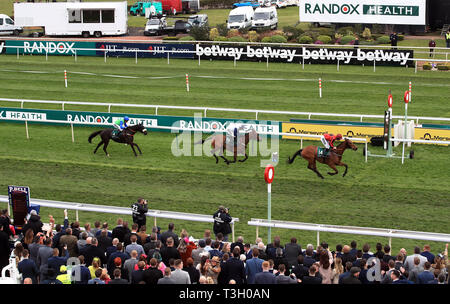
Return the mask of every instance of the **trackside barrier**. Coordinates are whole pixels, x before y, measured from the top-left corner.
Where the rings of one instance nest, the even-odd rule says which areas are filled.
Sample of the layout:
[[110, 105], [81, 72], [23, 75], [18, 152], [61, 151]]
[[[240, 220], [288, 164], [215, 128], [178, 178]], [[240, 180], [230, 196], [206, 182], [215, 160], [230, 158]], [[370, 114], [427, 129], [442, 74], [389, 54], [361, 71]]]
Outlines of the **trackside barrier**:
[[[72, 202], [55, 201], [39, 199], [30, 199], [30, 203], [50, 208], [74, 210], [76, 211], [76, 221], [79, 221], [78, 211], [105, 213], [132, 216], [131, 208], [113, 206], [97, 205]], [[145, 216], [154, 218], [154, 226], [157, 226], [157, 218], [161, 218], [177, 220], [193, 221], [198, 222], [213, 223], [214, 219], [212, 215], [207, 215], [190, 213], [156, 210], [149, 210]], [[233, 217], [231, 222], [232, 230], [232, 240], [234, 243], [235, 237], [235, 223], [239, 221], [239, 218]], [[0, 195], [0, 203], [7, 203], [9, 208], [9, 200], [8, 196]]]
[[[155, 115], [158, 115], [158, 109], [194, 110], [202, 111], [205, 117], [207, 117], [207, 111], [218, 112], [255, 113], [255, 119], [258, 120], [258, 115], [261, 114], [295, 115], [306, 115], [310, 120], [312, 116], [335, 117], [344, 117], [359, 118], [362, 123], [364, 118], [384, 119], [384, 115], [358, 114], [347, 114], [331, 113], [309, 112], [286, 111], [268, 110], [243, 109], [229, 108], [200, 107], [184, 106], [156, 105], [131, 104], [121, 103], [82, 102], [74, 101], [60, 101], [38, 100], [22, 99], [0, 98], [0, 101], [15, 102], [20, 103], [22, 108], [25, 103], [56, 104], [61, 104], [63, 111], [65, 104], [70, 105], [100, 106], [104, 106], [108, 108], [108, 113], [111, 113], [111, 109], [113, 106], [117, 107], [140, 108], [151, 108], [155, 109]], [[408, 119], [414, 119], [418, 125], [419, 120], [434, 121], [446, 121], [450, 122], [450, 118], [438, 117], [430, 117], [408, 116]], [[396, 115], [398, 116], [392, 116], [392, 119], [396, 118], [399, 119], [404, 119], [404, 115], [402, 116]]]
[[[400, 139], [394, 138], [390, 140], [392, 141], [390, 142], [402, 142], [407, 143], [411, 142], [412, 143], [416, 143], [437, 144], [445, 144], [450, 145], [450, 141], [440, 141], [426, 140], [422, 140], [404, 139]], [[404, 161], [405, 156], [405, 151], [403, 148], [402, 153], [402, 164]]]
[[259, 232], [259, 227], [266, 227], [288, 229], [298, 230], [317, 231], [317, 246], [320, 245], [320, 232], [342, 233], [346, 234], [365, 235], [383, 237], [388, 237], [390, 248], [391, 244], [392, 238], [413, 239], [442, 242], [450, 242], [450, 234], [423, 232], [401, 230], [363, 227], [345, 226], [328, 225], [297, 222], [281, 221], [271, 220], [270, 222], [266, 219], [256, 219], [252, 218], [247, 224], [251, 226], [256, 226], [256, 238], [258, 238]]

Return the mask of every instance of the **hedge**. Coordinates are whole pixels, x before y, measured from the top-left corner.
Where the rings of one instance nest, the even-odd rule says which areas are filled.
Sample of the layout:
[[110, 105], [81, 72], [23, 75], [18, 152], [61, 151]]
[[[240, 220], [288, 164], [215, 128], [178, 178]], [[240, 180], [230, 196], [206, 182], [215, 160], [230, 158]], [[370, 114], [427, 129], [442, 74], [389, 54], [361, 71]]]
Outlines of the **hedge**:
[[323, 43], [324, 44], [330, 44], [332, 40], [332, 38], [330, 36], [326, 35], [319, 35], [317, 39], [319, 41]]
[[376, 40], [378, 44], [390, 44], [390, 42], [391, 42], [389, 37], [387, 36], [382, 36], [378, 38], [376, 39], [378, 40]]
[[342, 45], [344, 45], [348, 44], [354, 40], [355, 40], [355, 37], [351, 35], [347, 35], [343, 37], [342, 37], [340, 41], [341, 46]]
[[301, 44], [312, 44], [313, 42], [313, 41], [312, 37], [305, 35], [304, 36], [300, 36], [298, 39], [298, 42]]

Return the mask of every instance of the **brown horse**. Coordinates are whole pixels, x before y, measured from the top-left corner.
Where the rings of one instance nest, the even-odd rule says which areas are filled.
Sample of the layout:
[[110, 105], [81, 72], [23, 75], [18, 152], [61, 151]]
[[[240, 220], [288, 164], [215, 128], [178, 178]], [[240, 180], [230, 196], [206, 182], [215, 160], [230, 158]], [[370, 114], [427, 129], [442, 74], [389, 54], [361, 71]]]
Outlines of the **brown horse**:
[[334, 175], [338, 174], [338, 169], [337, 171], [336, 166], [345, 166], [345, 171], [343, 177], [347, 174], [348, 165], [340, 161], [344, 152], [347, 148], [350, 148], [356, 152], [357, 148], [350, 139], [346, 138], [344, 142], [343, 142], [337, 146], [335, 151], [331, 151], [328, 157], [317, 157], [318, 146], [307, 146], [306, 148], [298, 150], [293, 156], [292, 158], [288, 157], [288, 163], [292, 164], [295, 158], [300, 155], [308, 161], [308, 168], [316, 173], [320, 178], [324, 178], [316, 168], [316, 161], [327, 165], [332, 168], [336, 172], [328, 172], [329, 175]]
[[[246, 157], [238, 162], [245, 162], [248, 158], [246, 151], [247, 146], [250, 140], [254, 140], [255, 138], [258, 142], [262, 140], [261, 139], [257, 132], [253, 130], [238, 138], [237, 145], [231, 144], [226, 143], [227, 135], [220, 135], [220, 134], [212, 136], [211, 146], [212, 148], [211, 152], [215, 158], [217, 164], [219, 160], [215, 152], [219, 152], [219, 156], [224, 159], [228, 166], [231, 163], [236, 163], [238, 154], [242, 155], [243, 153]], [[234, 157], [234, 161], [230, 161], [223, 156], [223, 151], [226, 150], [233, 153]], [[204, 139], [201, 141], [202, 145], [205, 141]]]

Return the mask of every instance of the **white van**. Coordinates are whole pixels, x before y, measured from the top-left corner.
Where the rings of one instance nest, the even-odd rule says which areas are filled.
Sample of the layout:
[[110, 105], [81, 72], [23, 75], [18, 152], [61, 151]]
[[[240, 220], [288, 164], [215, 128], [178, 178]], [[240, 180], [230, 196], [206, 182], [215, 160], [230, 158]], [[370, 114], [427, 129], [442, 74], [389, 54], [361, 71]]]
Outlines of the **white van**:
[[10, 35], [12, 34], [16, 36], [23, 32], [23, 28], [19, 26], [15, 26], [14, 22], [9, 16], [2, 14], [0, 14], [0, 35], [4, 35], [6, 34]]
[[241, 6], [243, 7], [238, 7], [230, 11], [229, 16], [227, 20], [227, 29], [237, 29], [250, 28], [252, 25], [252, 23], [254, 15], [254, 11], [252, 7], [250, 6]]
[[260, 7], [255, 9], [254, 19], [253, 20], [252, 24], [252, 28], [264, 28], [277, 29], [278, 22], [277, 13], [275, 6], [270, 6], [272, 7]]

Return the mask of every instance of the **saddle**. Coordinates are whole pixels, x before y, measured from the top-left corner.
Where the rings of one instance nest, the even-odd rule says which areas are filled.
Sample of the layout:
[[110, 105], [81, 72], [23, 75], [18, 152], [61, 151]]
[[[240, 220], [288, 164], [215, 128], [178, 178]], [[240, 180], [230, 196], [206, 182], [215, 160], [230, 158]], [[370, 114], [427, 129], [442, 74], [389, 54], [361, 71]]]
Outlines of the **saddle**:
[[120, 136], [122, 132], [120, 130], [114, 129], [112, 132], [112, 139], [115, 140], [120, 140]]
[[317, 157], [320, 158], [325, 158], [329, 157], [330, 154], [332, 150], [330, 149], [329, 149], [318, 147], [317, 152]]

